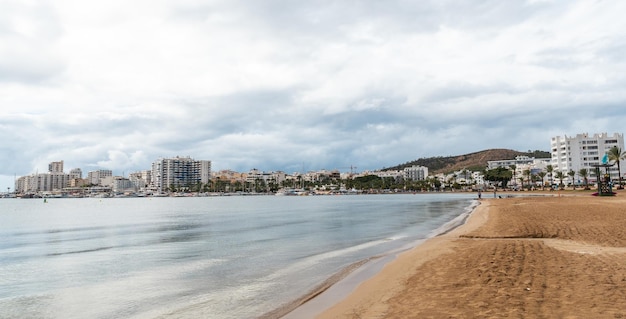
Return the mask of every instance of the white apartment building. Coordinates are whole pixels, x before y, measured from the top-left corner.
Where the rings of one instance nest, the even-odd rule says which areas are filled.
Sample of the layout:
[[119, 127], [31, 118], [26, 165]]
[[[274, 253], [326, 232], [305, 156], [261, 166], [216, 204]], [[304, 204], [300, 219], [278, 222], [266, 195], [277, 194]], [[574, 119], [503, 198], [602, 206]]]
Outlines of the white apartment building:
[[90, 184], [95, 185], [102, 185], [102, 184], [101, 180], [107, 177], [112, 177], [113, 175], [111, 170], [99, 170], [95, 171], [92, 171], [88, 172], [88, 176], [87, 179]]
[[472, 172], [472, 179], [474, 184], [477, 185], [483, 185], [485, 184], [484, 175], [480, 172]]
[[[624, 141], [623, 134], [615, 133], [611, 136], [606, 133], [595, 134], [592, 136], [586, 133], [581, 133], [573, 137], [563, 136], [552, 137], [551, 142], [551, 163], [555, 172], [559, 171], [566, 173], [572, 170], [577, 173], [580, 169], [584, 168], [588, 170], [590, 174], [589, 182], [596, 182], [594, 165], [601, 164], [603, 156], [613, 147], [617, 146], [624, 151]], [[611, 178], [614, 179], [618, 178], [618, 174], [617, 167], [615, 166], [610, 169]]]
[[82, 170], [79, 168], [75, 168], [71, 170], [69, 174], [71, 179], [81, 179], [82, 177]]
[[252, 184], [259, 183], [257, 182], [262, 182], [266, 185], [273, 183], [277, 185], [281, 185], [286, 179], [286, 175], [283, 171], [273, 172], [267, 172], [261, 171], [257, 169], [253, 169], [249, 171], [246, 177], [246, 182]]
[[15, 191], [18, 193], [32, 193], [56, 191], [68, 187], [70, 182], [70, 175], [63, 172], [63, 161], [49, 163], [47, 173], [37, 173], [26, 176], [22, 176], [15, 181]]
[[541, 171], [545, 171], [547, 165], [551, 164], [551, 158], [537, 158], [525, 156], [518, 156], [512, 160], [506, 160], [488, 161], [488, 169], [494, 169], [500, 167], [510, 169], [512, 165], [515, 165], [515, 178], [510, 181], [509, 186], [516, 186], [520, 183], [518, 179], [520, 177], [525, 177], [524, 172], [528, 170], [533, 174], [535, 174]]
[[156, 190], [161, 192], [167, 190], [172, 186], [177, 187], [186, 187], [191, 185], [195, 185], [199, 183], [208, 184], [211, 176], [211, 161], [205, 160], [195, 160], [189, 157], [176, 157], [174, 158], [161, 158], [152, 163], [152, 184]]
[[100, 182], [102, 186], [108, 187], [114, 192], [136, 191], [135, 185], [131, 181], [130, 179], [119, 176], [109, 176], [102, 178]]
[[47, 173], [42, 173], [23, 176], [17, 179], [15, 183], [15, 189], [17, 193], [29, 193], [46, 192], [58, 190], [62, 190], [64, 188], [69, 186], [69, 181], [70, 179], [68, 174], [56, 172], [49, 172]]
[[384, 179], [387, 178], [391, 178], [395, 181], [397, 181], [405, 178], [405, 174], [404, 171], [396, 170], [388, 170], [386, 171], [377, 171], [372, 173], [372, 174]]
[[404, 174], [404, 178], [405, 180], [416, 181], [425, 180], [428, 176], [428, 168], [424, 166], [418, 166], [412, 165], [414, 166], [404, 168], [403, 172]]
[[48, 172], [53, 173], [63, 173], [64, 169], [64, 162], [62, 161], [56, 161], [58, 162], [53, 162], [49, 163], [48, 168]]
[[152, 183], [152, 171], [150, 170], [144, 170], [142, 171], [141, 171], [129, 174], [129, 179], [137, 189], [141, 190], [146, 188], [146, 187]]
[[513, 164], [517, 168], [522, 167], [526, 168], [540, 166], [550, 164], [551, 158], [537, 158], [526, 156], [516, 156], [515, 159], [510, 160], [506, 160], [488, 161], [488, 169], [494, 169], [499, 167], [510, 168]]

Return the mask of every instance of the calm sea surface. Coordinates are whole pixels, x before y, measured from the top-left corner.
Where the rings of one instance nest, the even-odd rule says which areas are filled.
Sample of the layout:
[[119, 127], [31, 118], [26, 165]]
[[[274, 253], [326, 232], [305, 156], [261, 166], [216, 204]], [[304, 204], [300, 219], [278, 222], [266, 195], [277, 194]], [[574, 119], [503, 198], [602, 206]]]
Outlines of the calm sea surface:
[[414, 244], [466, 212], [475, 194], [420, 194], [405, 195], [306, 196], [245, 196], [186, 198], [50, 199], [45, 204], [42, 199], [0, 199], [0, 318], [255, 318], [302, 295], [354, 262]]

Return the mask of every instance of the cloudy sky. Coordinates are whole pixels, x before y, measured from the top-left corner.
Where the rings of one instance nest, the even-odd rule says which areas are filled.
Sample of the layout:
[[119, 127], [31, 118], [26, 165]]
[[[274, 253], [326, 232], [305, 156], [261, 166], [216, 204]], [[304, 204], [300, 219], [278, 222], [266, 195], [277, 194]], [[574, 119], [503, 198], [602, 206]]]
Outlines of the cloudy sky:
[[118, 175], [148, 168], [157, 157], [186, 156], [213, 161], [213, 168], [246, 171], [250, 169], [294, 171], [358, 167], [358, 171], [392, 166], [422, 157], [457, 155], [492, 148], [548, 150], [551, 136], [601, 132], [623, 132], [626, 121], [626, 1], [438, 0], [341, 1], [233, 0], [119, 0], [97, 1], [55, 0], [0, 0], [0, 187], [12, 187], [14, 177], [47, 170], [47, 163], [64, 159], [66, 171], [77, 166], [84, 170], [111, 169]]

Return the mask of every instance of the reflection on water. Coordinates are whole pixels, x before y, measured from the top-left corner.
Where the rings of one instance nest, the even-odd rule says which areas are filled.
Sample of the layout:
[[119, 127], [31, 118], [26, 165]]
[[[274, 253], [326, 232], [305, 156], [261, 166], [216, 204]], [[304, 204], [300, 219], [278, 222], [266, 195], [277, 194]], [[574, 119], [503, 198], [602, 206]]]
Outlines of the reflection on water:
[[0, 217], [0, 318], [26, 317], [37, 318], [152, 318], [161, 316], [183, 318], [237, 318], [258, 316], [297, 297], [349, 264], [414, 242], [460, 214], [470, 203], [471, 195], [403, 195], [296, 197], [139, 198], [133, 199], [54, 199], [45, 204], [35, 200], [6, 199], [0, 201], [3, 208]]

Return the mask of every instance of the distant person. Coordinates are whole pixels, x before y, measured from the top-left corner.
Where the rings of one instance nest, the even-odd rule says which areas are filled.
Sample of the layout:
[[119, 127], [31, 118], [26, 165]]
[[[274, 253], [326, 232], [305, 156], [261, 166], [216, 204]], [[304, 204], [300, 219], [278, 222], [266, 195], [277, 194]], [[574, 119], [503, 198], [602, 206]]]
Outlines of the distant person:
[[478, 190], [478, 199], [481, 199], [481, 190]]
[[497, 188], [494, 187], [494, 193], [493, 191], [494, 197], [495, 198], [497, 198], [497, 193], [496, 195]]

